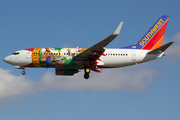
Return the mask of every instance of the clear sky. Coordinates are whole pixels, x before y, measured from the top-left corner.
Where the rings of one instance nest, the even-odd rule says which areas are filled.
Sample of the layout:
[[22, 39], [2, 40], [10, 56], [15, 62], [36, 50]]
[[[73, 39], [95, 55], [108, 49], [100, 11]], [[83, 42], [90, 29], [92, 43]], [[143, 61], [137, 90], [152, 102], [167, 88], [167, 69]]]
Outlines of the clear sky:
[[[71, 120], [180, 120], [180, 81], [179, 77], [180, 55], [180, 14], [179, 0], [126, 0], [122, 1], [118, 0], [93, 0], [89, 1], [81, 0], [30, 0], [0, 0], [0, 7], [0, 61], [0, 119], [5, 120]], [[36, 69], [32, 68], [26, 69], [26, 75], [22, 77], [21, 71], [4, 62], [3, 58], [20, 49], [40, 47], [71, 47], [88, 48], [105, 38], [112, 33], [121, 21], [124, 21], [120, 34], [115, 40], [110, 43], [107, 47], [112, 48], [118, 48], [133, 44], [140, 40], [141, 38], [161, 15], [169, 15], [170, 17], [165, 36], [164, 44], [170, 41], [176, 41], [166, 52], [167, 56], [150, 62], [130, 67], [113, 69], [102, 70], [102, 74], [91, 72], [90, 79], [84, 80], [83, 75], [83, 71], [71, 77], [54, 76], [54, 69]]]

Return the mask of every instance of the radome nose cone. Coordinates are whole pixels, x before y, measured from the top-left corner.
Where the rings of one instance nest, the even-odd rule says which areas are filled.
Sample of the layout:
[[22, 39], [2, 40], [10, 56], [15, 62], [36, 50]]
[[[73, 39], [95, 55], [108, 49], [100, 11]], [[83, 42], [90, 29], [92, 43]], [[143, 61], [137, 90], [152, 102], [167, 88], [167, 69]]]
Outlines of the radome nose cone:
[[7, 62], [7, 57], [6, 57], [2, 60], [5, 62]]
[[9, 57], [5, 57], [3, 60], [5, 61], [3, 62], [9, 63], [10, 61]]

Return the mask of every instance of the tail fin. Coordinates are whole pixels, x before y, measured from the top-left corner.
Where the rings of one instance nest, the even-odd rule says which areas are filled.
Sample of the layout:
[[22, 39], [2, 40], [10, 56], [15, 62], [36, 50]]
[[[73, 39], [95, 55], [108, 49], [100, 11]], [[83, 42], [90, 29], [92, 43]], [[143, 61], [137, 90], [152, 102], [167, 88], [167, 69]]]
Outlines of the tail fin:
[[142, 38], [139, 42], [133, 45], [131, 45], [123, 48], [136, 49], [149, 50], [153, 50], [161, 46], [163, 42], [163, 37], [164, 39], [165, 32], [169, 18], [169, 16], [167, 15], [162, 15], [149, 30]]

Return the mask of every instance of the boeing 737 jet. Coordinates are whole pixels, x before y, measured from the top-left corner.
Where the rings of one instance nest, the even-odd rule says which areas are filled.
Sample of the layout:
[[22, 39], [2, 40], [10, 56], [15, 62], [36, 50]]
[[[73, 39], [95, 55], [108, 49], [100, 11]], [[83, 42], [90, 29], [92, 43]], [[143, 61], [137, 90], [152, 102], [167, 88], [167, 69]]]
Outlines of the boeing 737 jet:
[[100, 73], [102, 68], [113, 68], [122, 67], [139, 64], [159, 58], [163, 57], [165, 50], [174, 42], [170, 42], [164, 45], [162, 45], [165, 32], [169, 18], [170, 17], [166, 15], [162, 15], [155, 23], [142, 38], [135, 44], [117, 49], [112, 49], [104, 48], [119, 35], [123, 22], [121, 22], [114, 32], [109, 36], [103, 40], [89, 48], [35, 48], [25, 49], [17, 51], [10, 55], [4, 58], [5, 62], [14, 66], [19, 69], [23, 69], [22, 74], [25, 75], [25, 68], [55, 68], [55, 75], [73, 75], [79, 72], [80, 69], [84, 69], [84, 78], [87, 79], [89, 78], [90, 70], [95, 72]]

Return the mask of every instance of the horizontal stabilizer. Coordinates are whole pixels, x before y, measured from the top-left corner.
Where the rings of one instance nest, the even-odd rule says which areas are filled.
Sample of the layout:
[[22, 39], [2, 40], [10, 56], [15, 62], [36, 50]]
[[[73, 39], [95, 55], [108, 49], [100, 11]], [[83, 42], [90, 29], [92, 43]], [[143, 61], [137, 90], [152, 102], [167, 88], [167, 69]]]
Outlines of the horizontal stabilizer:
[[165, 51], [170, 45], [174, 43], [175, 42], [170, 42], [160, 47], [153, 50], [147, 53], [150, 54], [159, 54]]

